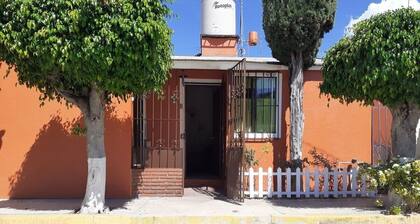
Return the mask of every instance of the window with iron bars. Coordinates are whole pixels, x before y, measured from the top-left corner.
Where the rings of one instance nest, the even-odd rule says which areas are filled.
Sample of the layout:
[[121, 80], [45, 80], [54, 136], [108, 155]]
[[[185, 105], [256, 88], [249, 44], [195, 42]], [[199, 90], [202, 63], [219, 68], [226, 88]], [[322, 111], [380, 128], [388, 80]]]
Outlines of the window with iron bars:
[[280, 98], [281, 90], [280, 86], [281, 82], [279, 73], [275, 72], [248, 72], [246, 79], [246, 90], [245, 135], [246, 139], [259, 139], [276, 138], [280, 137], [279, 130], [279, 118]]

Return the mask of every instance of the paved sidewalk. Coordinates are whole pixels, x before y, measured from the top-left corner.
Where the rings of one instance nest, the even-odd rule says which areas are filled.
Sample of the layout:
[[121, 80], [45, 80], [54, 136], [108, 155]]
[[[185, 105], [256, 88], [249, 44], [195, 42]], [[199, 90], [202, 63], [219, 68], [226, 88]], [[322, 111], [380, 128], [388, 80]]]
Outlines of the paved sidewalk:
[[323, 199], [291, 199], [269, 200], [246, 200], [242, 203], [230, 201], [216, 193], [199, 189], [186, 189], [185, 197], [179, 198], [142, 198], [130, 200], [108, 200], [107, 204], [111, 209], [110, 213], [106, 215], [92, 216], [74, 215], [74, 210], [79, 207], [81, 200], [0, 200], [0, 224], [7, 223], [149, 223], [153, 224], [164, 223], [254, 223], [356, 223], [382, 223], [381, 219], [387, 223], [420, 223], [420, 216], [404, 217], [383, 215], [381, 210], [376, 209], [374, 205], [374, 199], [358, 198]]
[[354, 214], [361, 215], [366, 215], [381, 214], [381, 210], [376, 209], [374, 205], [374, 199], [351, 198], [341, 199], [290, 199], [268, 200], [247, 200], [243, 203], [238, 203], [234, 201], [230, 201], [223, 197], [217, 194], [203, 190], [191, 189], [187, 189], [184, 197], [180, 198], [142, 198], [131, 201], [125, 204], [124, 208], [115, 209], [110, 213], [119, 214], [137, 214], [145, 216], [221, 216], [225, 215], [234, 216], [259, 216], [282, 215], [308, 215], [321, 214], [344, 215]]
[[[381, 210], [376, 209], [374, 205], [374, 199], [358, 198], [322, 199], [286, 199], [264, 200], [247, 200], [243, 203], [239, 203], [231, 201], [216, 193], [200, 189], [186, 189], [184, 197], [160, 198], [147, 197], [143, 198], [129, 200], [113, 199], [107, 200], [107, 204], [111, 209], [110, 214], [119, 215], [150, 216], [222, 216], [226, 215], [233, 216], [252, 216], [256, 215], [260, 216], [281, 215], [318, 215], [322, 214], [343, 215], [370, 215], [381, 214]], [[0, 214], [71, 214], [80, 206], [81, 200], [71, 200], [37, 199], [35, 200], [0, 200]]]

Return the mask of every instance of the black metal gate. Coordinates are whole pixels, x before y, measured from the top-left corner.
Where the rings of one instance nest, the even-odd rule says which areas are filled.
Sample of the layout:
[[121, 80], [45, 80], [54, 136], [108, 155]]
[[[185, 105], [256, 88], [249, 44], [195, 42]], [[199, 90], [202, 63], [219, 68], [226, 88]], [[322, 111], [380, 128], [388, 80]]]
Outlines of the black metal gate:
[[226, 191], [228, 198], [236, 200], [243, 200], [243, 164], [244, 142], [245, 137], [244, 134], [245, 107], [246, 75], [246, 59], [244, 59], [233, 67], [227, 79], [227, 112], [226, 149]]

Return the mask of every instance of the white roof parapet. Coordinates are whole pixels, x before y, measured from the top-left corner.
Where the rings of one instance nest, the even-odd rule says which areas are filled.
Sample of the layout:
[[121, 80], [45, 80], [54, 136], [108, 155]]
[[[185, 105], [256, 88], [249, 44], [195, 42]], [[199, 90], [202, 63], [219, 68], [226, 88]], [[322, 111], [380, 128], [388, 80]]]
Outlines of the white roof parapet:
[[[241, 57], [221, 57], [187, 56], [172, 56], [173, 65], [172, 69], [198, 69], [221, 70], [229, 70], [233, 68], [237, 63], [244, 59]], [[247, 70], [270, 71], [288, 70], [288, 67], [280, 64], [279, 61], [274, 58], [262, 57], [246, 57], [247, 65]], [[320, 70], [322, 65], [322, 59], [316, 59], [314, 65], [307, 70]]]

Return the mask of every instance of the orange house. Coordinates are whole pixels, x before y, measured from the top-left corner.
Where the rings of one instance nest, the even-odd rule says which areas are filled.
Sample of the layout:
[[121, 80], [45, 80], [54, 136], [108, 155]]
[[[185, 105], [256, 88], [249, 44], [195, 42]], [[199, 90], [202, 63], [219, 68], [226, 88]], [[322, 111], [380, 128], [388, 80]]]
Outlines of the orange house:
[[[289, 156], [289, 98], [288, 69], [271, 58], [256, 58], [224, 57], [203, 54], [202, 56], [182, 57], [173, 57], [173, 68], [170, 79], [164, 89], [164, 95], [148, 94], [135, 98], [133, 114], [134, 118], [133, 184], [133, 195], [182, 195], [184, 187], [210, 186], [224, 189], [228, 195], [234, 195], [237, 178], [232, 173], [238, 173], [237, 168], [246, 165], [238, 159], [248, 150], [253, 150], [259, 166], [266, 168], [271, 167], [285, 167]], [[305, 71], [304, 98], [305, 127], [303, 143], [303, 155], [310, 160], [314, 159], [309, 153], [314, 150], [340, 165], [348, 165], [353, 159], [371, 163], [372, 137], [371, 133], [372, 121], [372, 108], [355, 104], [345, 105], [320, 95], [319, 85], [322, 81], [321, 62], [317, 61], [314, 66]], [[236, 152], [239, 147], [242, 151]]]
[[[289, 114], [289, 69], [272, 58], [238, 57], [238, 36], [222, 30], [222, 34], [213, 33], [201, 36], [201, 56], [174, 56], [171, 76], [162, 90], [162, 94], [150, 93], [134, 97], [128, 102], [115, 102], [107, 108], [105, 131], [107, 162], [106, 195], [112, 198], [128, 198], [142, 196], [183, 196], [184, 187], [210, 186], [224, 190], [230, 197], [238, 193], [238, 170], [247, 164], [242, 158], [245, 153], [255, 152], [255, 159], [260, 167], [285, 167], [289, 156], [289, 133], [290, 129]], [[82, 198], [85, 189], [87, 170], [85, 139], [71, 131], [82, 121], [80, 111], [55, 102], [47, 102], [40, 107], [39, 92], [17, 84], [17, 75], [12, 72], [7, 79], [0, 79], [0, 198]], [[314, 66], [304, 71], [304, 105], [305, 123], [303, 143], [303, 156], [311, 160], [314, 151], [341, 165], [354, 160], [372, 162], [372, 148], [380, 134], [389, 133], [388, 129], [378, 128], [372, 115], [372, 108], [354, 104], [345, 105], [320, 94], [319, 86], [322, 81], [322, 61], [317, 60]], [[211, 10], [230, 10], [230, 2], [222, 5], [217, 5]], [[0, 66], [0, 78], [5, 75], [7, 65]]]
[[[236, 150], [243, 140], [242, 150], [254, 150], [259, 167], [284, 167], [288, 159], [289, 105], [288, 69], [271, 58], [237, 58], [235, 45], [231, 48], [223, 48], [224, 52], [233, 56], [214, 56], [206, 53], [203, 46], [203, 56], [180, 57], [174, 56], [171, 76], [160, 95], [151, 93], [136, 97], [130, 102], [112, 104], [107, 110], [106, 128], [107, 172], [107, 197], [126, 198], [147, 195], [182, 196], [184, 187], [201, 186], [220, 187], [228, 192], [235, 179], [228, 174], [240, 164]], [[6, 79], [0, 81], [0, 100], [2, 107], [0, 111], [0, 198], [77, 198], [83, 196], [86, 178], [85, 138], [72, 134], [72, 128], [81, 122], [80, 112], [75, 108], [69, 108], [56, 102], [48, 102], [41, 107], [36, 90], [17, 85], [17, 75], [13, 73]], [[321, 62], [317, 61], [315, 65], [304, 72], [304, 102], [305, 126], [303, 143], [304, 157], [311, 159], [310, 151], [314, 149], [337, 162], [349, 162], [353, 159], [368, 162], [372, 162], [372, 108], [355, 104], [345, 105], [320, 94], [319, 85], [322, 81]], [[6, 66], [1, 66], [0, 75], [5, 75]], [[222, 36], [217, 42], [231, 41], [231, 36], [224, 41]]]

